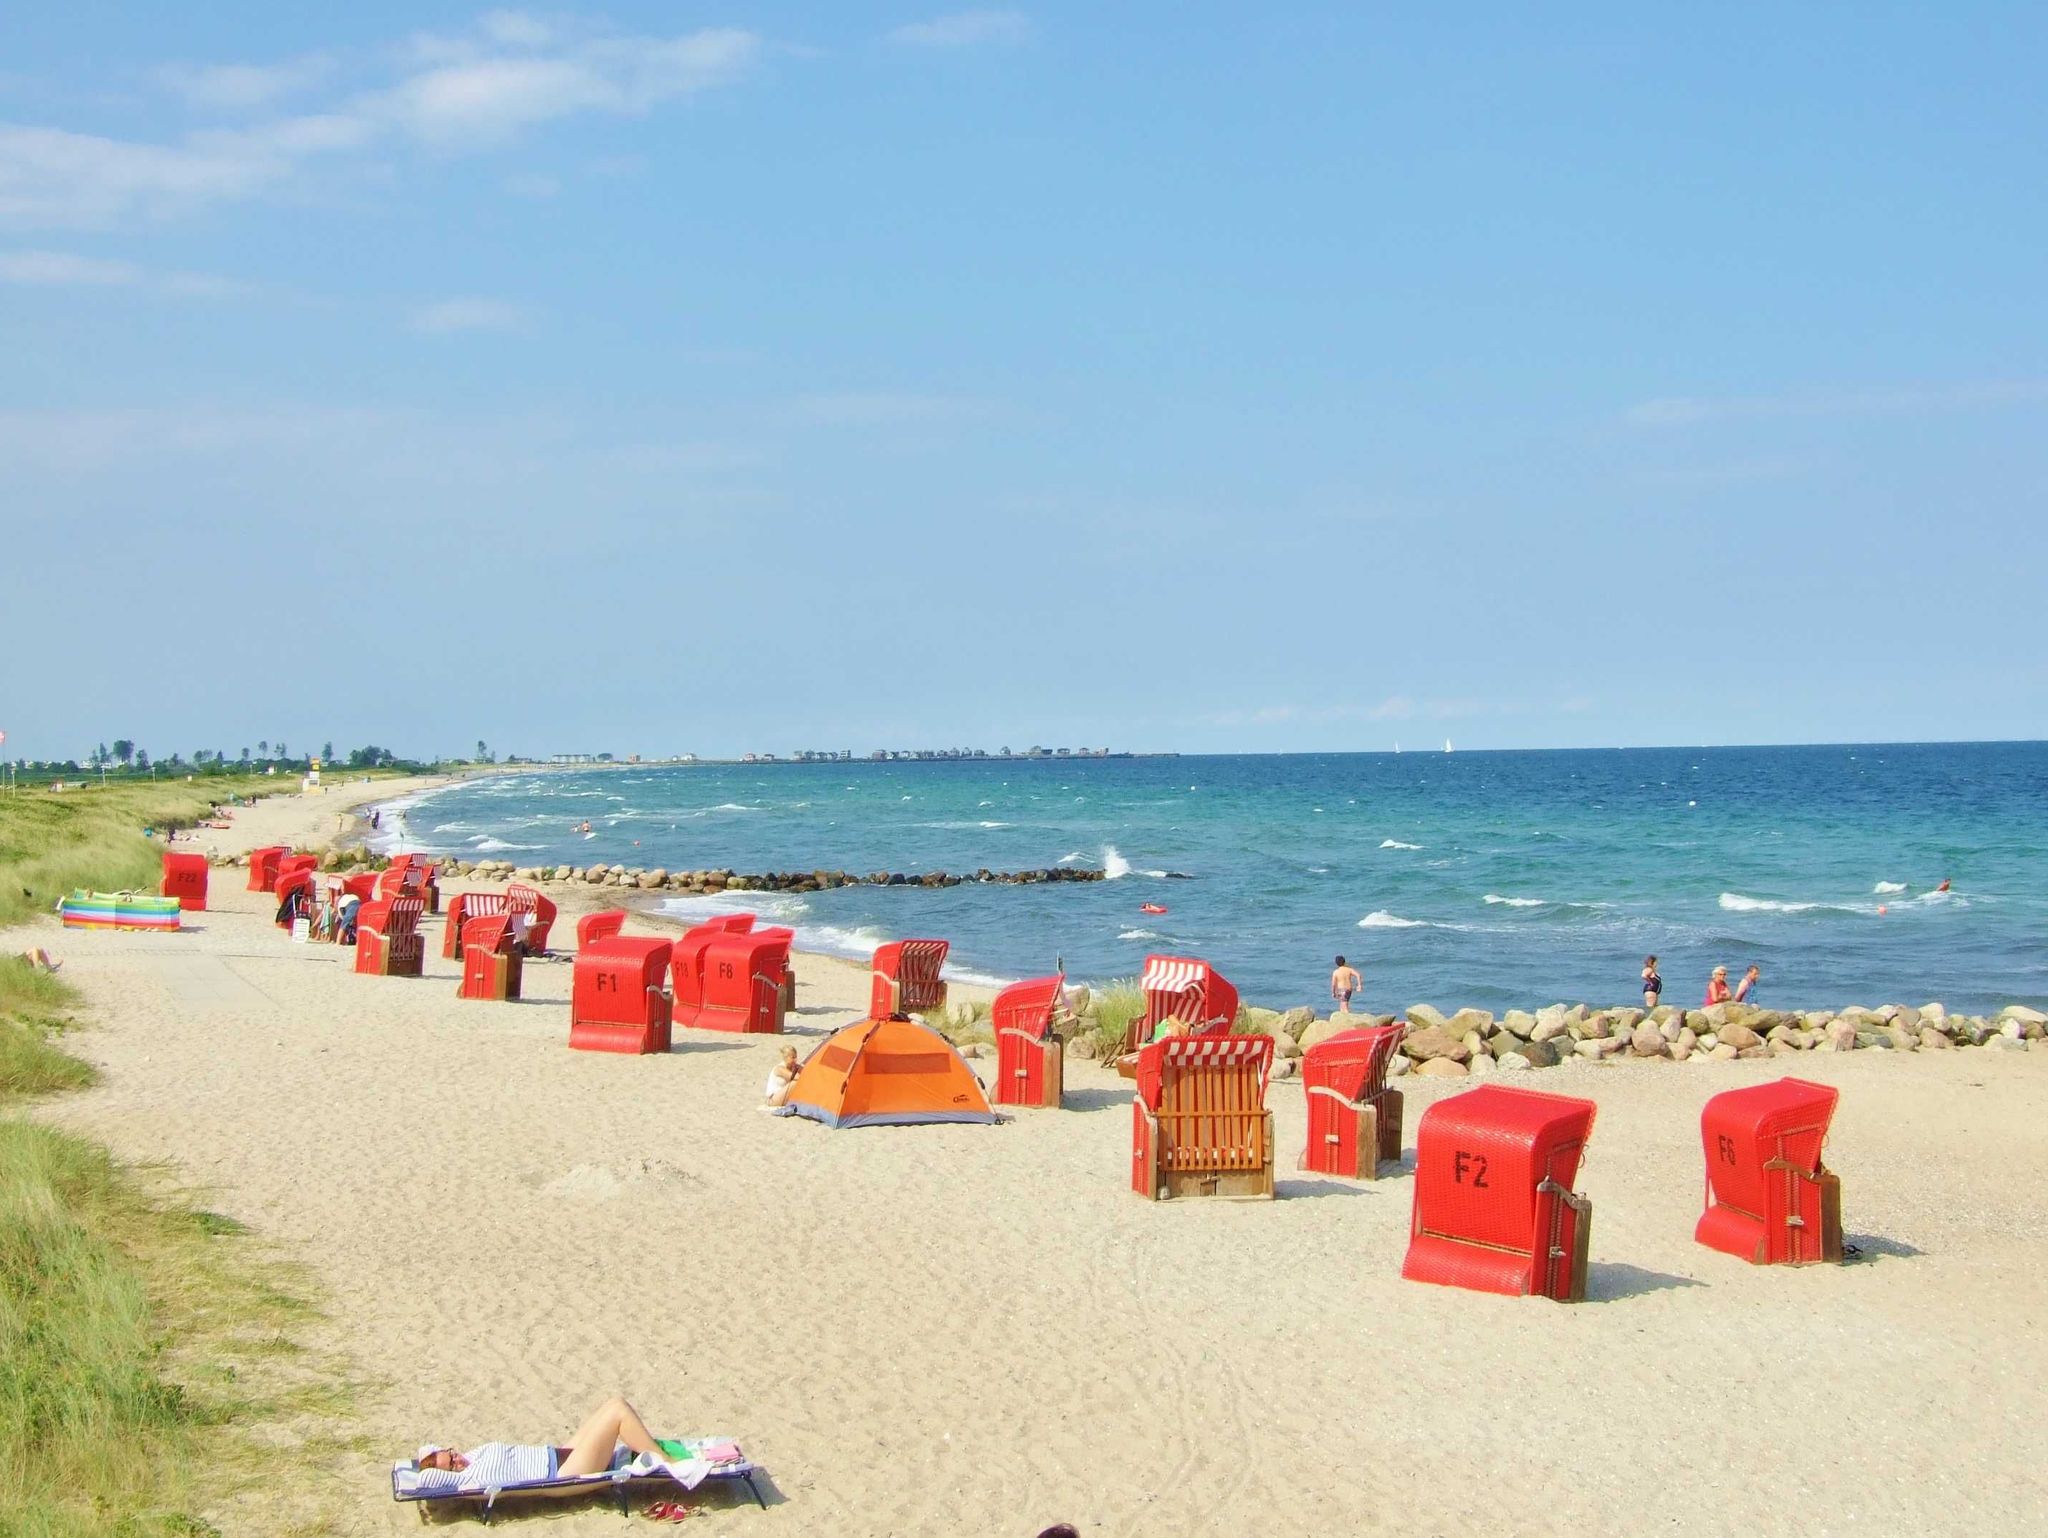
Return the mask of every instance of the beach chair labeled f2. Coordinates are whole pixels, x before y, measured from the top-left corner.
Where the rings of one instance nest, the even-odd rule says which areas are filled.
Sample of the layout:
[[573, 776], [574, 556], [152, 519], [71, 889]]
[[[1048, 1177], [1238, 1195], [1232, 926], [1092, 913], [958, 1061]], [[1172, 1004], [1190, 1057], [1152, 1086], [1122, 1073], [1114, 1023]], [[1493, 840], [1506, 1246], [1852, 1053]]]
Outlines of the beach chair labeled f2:
[[1063, 1096], [1064, 1045], [1052, 1028], [1064, 985], [1063, 974], [1014, 983], [997, 995], [991, 1010], [991, 1027], [996, 1037], [997, 1069], [992, 1098], [999, 1105], [1039, 1108], [1060, 1108]]
[[570, 1046], [577, 1049], [632, 1054], [666, 1053], [671, 1046], [671, 1004], [664, 989], [671, 948], [668, 939], [621, 935], [594, 942], [579, 952], [573, 963]]
[[367, 975], [422, 977], [424, 962], [424, 940], [418, 928], [425, 904], [419, 897], [403, 897], [364, 903], [358, 910], [354, 971]]
[[886, 943], [875, 950], [872, 967], [870, 1018], [904, 1016], [945, 1007], [948, 990], [940, 975], [951, 942], [937, 939], [910, 939]]
[[523, 958], [514, 940], [513, 918], [502, 914], [468, 919], [462, 928], [462, 955], [463, 973], [457, 996], [468, 999], [506, 1001], [520, 998]]
[[1594, 1122], [1595, 1104], [1583, 1099], [1489, 1085], [1434, 1103], [1419, 1123], [1411, 1240], [1401, 1272], [1408, 1279], [1515, 1296], [1539, 1295], [1572, 1302], [1585, 1296], [1591, 1204], [1571, 1189]]
[[1307, 1112], [1307, 1140], [1300, 1169], [1358, 1179], [1377, 1179], [1381, 1163], [1400, 1162], [1405, 1102], [1400, 1091], [1385, 1084], [1387, 1068], [1407, 1028], [1399, 1023], [1340, 1032], [1312, 1046], [1301, 1060]]
[[1274, 1194], [1273, 1119], [1264, 1102], [1275, 1042], [1271, 1036], [1166, 1037], [1139, 1052], [1135, 1080], [1131, 1177], [1134, 1191], [1150, 1200], [1193, 1195], [1270, 1199]]
[[1700, 1119], [1706, 1169], [1706, 1206], [1694, 1233], [1699, 1243], [1758, 1265], [1802, 1265], [1843, 1260], [1839, 1178], [1825, 1168], [1820, 1157], [1840, 1093], [1833, 1087], [1789, 1077], [1773, 1083], [1726, 1091], [1709, 1099]]

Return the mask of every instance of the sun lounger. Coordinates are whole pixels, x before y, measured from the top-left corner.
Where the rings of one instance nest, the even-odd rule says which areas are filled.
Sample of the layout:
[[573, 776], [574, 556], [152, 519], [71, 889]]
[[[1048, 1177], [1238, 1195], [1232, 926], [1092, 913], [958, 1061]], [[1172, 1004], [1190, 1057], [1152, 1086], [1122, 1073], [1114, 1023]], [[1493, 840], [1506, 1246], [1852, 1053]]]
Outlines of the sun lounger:
[[[767, 1504], [754, 1480], [759, 1468], [742, 1454], [716, 1463], [697, 1458], [670, 1463], [644, 1454], [607, 1471], [587, 1475], [514, 1483], [492, 1488], [462, 1488], [451, 1483], [422, 1484], [421, 1472], [414, 1460], [399, 1460], [392, 1465], [392, 1496], [397, 1503], [420, 1503], [423, 1517], [429, 1509], [454, 1510], [465, 1504], [473, 1505], [486, 1525], [499, 1498], [557, 1497], [598, 1492], [616, 1496], [622, 1513], [629, 1513], [633, 1501], [643, 1495], [660, 1496], [678, 1489], [692, 1490], [713, 1480], [739, 1480], [762, 1508]], [[725, 1438], [694, 1438], [683, 1444], [696, 1451], [721, 1445], [740, 1451]], [[437, 1471], [428, 1471], [443, 1482], [449, 1477]]]

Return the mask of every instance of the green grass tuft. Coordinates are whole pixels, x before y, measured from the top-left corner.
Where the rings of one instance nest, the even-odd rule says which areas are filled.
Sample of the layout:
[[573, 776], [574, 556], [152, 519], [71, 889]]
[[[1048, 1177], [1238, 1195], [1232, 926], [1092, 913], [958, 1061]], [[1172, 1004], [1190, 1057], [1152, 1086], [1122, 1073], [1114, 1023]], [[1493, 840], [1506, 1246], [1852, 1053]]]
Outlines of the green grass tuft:
[[1091, 990], [1091, 1027], [1101, 1060], [1109, 1061], [1122, 1053], [1130, 1022], [1145, 1015], [1146, 998], [1136, 978], [1114, 980]]

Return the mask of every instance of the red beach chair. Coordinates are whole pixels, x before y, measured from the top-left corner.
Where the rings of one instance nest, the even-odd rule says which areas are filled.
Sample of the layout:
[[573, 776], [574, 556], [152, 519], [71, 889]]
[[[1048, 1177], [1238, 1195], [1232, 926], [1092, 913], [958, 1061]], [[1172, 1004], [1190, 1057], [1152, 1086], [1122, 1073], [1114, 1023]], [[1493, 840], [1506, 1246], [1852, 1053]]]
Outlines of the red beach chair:
[[[314, 902], [314, 891], [317, 880], [315, 872], [309, 868], [288, 871], [279, 875], [274, 885], [274, 894], [277, 900], [277, 912], [282, 915], [288, 912], [287, 904], [294, 894], [302, 894], [299, 906], [300, 916], [310, 918]], [[290, 929], [290, 918], [280, 917], [275, 920], [278, 928]]]
[[1147, 955], [1140, 982], [1146, 1001], [1145, 1015], [1133, 1021], [1126, 1036], [1125, 1053], [1133, 1052], [1148, 1042], [1159, 1024], [1170, 1016], [1182, 1021], [1193, 1035], [1228, 1033], [1238, 1013], [1238, 992], [1209, 962], [1196, 958]]
[[1271, 1199], [1274, 1193], [1272, 1115], [1263, 1102], [1274, 1048], [1272, 1036], [1170, 1037], [1148, 1046], [1139, 1054], [1133, 1109], [1132, 1186], [1138, 1194], [1154, 1200], [1184, 1195]]
[[462, 930], [463, 977], [457, 993], [461, 998], [506, 1001], [520, 998], [523, 959], [513, 940], [513, 923], [509, 916], [501, 915], [468, 919]]
[[670, 1047], [670, 1002], [663, 989], [672, 943], [660, 938], [621, 935], [598, 941], [578, 953], [573, 962], [571, 1048], [622, 1053], [666, 1053]]
[[1302, 1070], [1308, 1118], [1307, 1145], [1300, 1161], [1300, 1169], [1352, 1178], [1377, 1179], [1380, 1163], [1400, 1161], [1405, 1100], [1399, 1090], [1385, 1085], [1386, 1070], [1407, 1028], [1398, 1023], [1340, 1032], [1311, 1047], [1304, 1056]]
[[181, 911], [202, 911], [206, 910], [209, 867], [205, 854], [167, 851], [162, 854], [162, 871], [161, 896], [177, 898]]
[[460, 959], [465, 942], [464, 927], [470, 921], [478, 918], [502, 916], [508, 913], [507, 896], [500, 893], [466, 891], [453, 894], [448, 899], [443, 936], [443, 959]]
[[885, 943], [874, 952], [871, 991], [870, 1018], [883, 1018], [945, 1007], [947, 988], [939, 975], [949, 948], [948, 940], [912, 939]]
[[1840, 1093], [1832, 1087], [1789, 1077], [1776, 1082], [1723, 1092], [1709, 1099], [1700, 1118], [1706, 1168], [1706, 1207], [1694, 1233], [1697, 1242], [1756, 1264], [1802, 1265], [1843, 1260], [1839, 1178], [1824, 1167], [1820, 1157]]
[[1420, 1121], [1410, 1245], [1401, 1272], [1408, 1279], [1517, 1296], [1537, 1294], [1564, 1302], [1584, 1298], [1591, 1203], [1571, 1190], [1597, 1108], [1591, 1100], [1488, 1085], [1432, 1104]]
[[692, 1022], [696, 1028], [751, 1033], [780, 1033], [783, 1028], [783, 984], [793, 932], [785, 927], [754, 931], [713, 933], [695, 952], [699, 997]]
[[253, 892], [274, 892], [280, 860], [288, 853], [286, 846], [265, 846], [251, 851], [249, 857], [249, 876], [246, 890]]
[[546, 954], [552, 926], [558, 914], [557, 904], [533, 887], [520, 883], [513, 883], [507, 889], [508, 913], [525, 916], [527, 921], [523, 943], [524, 954], [530, 956]]
[[358, 911], [355, 972], [372, 975], [418, 977], [423, 976], [424, 942], [418, 927], [425, 905], [418, 897], [400, 897], [364, 903]]
[[595, 941], [612, 937], [620, 933], [627, 916], [625, 910], [611, 909], [587, 914], [578, 919], [576, 927], [578, 953]]
[[1011, 984], [998, 995], [992, 1007], [991, 1022], [997, 1044], [997, 1072], [992, 1097], [996, 1104], [1040, 1108], [1060, 1108], [1063, 1095], [1063, 1043], [1053, 1032], [1054, 1019], [1064, 985], [1063, 974]]

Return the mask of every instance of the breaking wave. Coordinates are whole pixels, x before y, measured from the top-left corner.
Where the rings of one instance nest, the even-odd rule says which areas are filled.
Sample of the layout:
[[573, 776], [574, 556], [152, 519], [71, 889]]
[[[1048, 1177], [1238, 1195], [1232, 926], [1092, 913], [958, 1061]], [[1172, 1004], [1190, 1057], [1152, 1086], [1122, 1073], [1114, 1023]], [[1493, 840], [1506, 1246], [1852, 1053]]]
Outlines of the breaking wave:
[[1409, 851], [1420, 850], [1423, 846], [1389, 838], [1384, 840], [1379, 847], [1382, 849], [1405, 850]]
[[1374, 910], [1358, 922], [1358, 928], [1397, 928], [1430, 927], [1428, 921], [1404, 918], [1384, 910]]
[[1518, 908], [1526, 908], [1544, 906], [1547, 900], [1534, 898], [1508, 897], [1490, 893], [1485, 895], [1483, 901], [1489, 905], [1502, 905]]
[[1873, 888], [1874, 895], [1884, 895], [1900, 893], [1906, 891], [1906, 884], [1902, 882], [1880, 881]]

